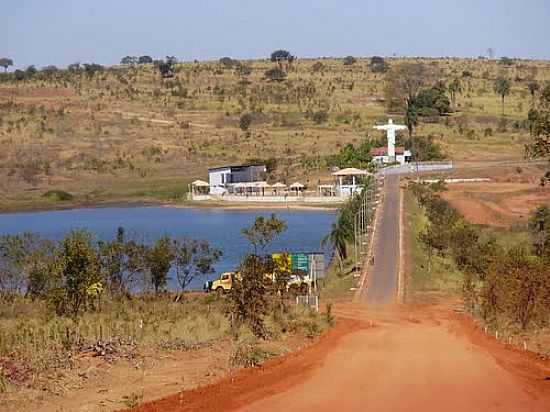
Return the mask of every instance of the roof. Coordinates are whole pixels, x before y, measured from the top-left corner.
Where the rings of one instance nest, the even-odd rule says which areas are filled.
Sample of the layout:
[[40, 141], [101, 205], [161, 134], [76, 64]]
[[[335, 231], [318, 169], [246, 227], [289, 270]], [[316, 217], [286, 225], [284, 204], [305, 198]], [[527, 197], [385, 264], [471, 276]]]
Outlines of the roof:
[[192, 182], [192, 185], [198, 187], [208, 187], [210, 186], [209, 183], [201, 180], [196, 180]]
[[[376, 156], [387, 156], [388, 151], [387, 147], [377, 147], [379, 148], [375, 148], [371, 149], [371, 155]], [[395, 147], [395, 151], [396, 155], [403, 155], [405, 152], [405, 148], [403, 147]]]
[[352, 176], [367, 175], [371, 174], [368, 171], [360, 169], [354, 168], [346, 168], [335, 172], [331, 175], [338, 176]]
[[212, 168], [209, 168], [208, 171], [211, 172], [226, 169], [236, 169], [243, 168], [256, 167], [260, 167], [267, 168], [266, 165], [262, 164], [249, 164], [245, 165], [230, 165]]

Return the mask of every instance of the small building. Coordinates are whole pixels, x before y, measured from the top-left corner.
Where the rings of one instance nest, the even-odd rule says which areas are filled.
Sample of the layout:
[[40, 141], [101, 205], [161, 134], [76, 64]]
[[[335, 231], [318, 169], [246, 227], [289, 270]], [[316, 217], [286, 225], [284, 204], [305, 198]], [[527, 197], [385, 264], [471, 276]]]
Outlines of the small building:
[[411, 152], [403, 147], [395, 147], [395, 156], [388, 156], [388, 147], [379, 147], [371, 149], [371, 154], [373, 158], [373, 162], [379, 164], [398, 163], [402, 165], [410, 162], [411, 158]]
[[337, 171], [331, 174], [337, 179], [337, 185], [336, 189], [337, 193], [340, 197], [346, 197], [354, 195], [356, 193], [360, 193], [363, 187], [362, 183], [362, 179], [371, 174], [368, 171], [355, 168], [346, 168]]
[[244, 184], [258, 182], [265, 182], [267, 173], [267, 167], [264, 165], [242, 165], [240, 166], [227, 166], [209, 169], [209, 178], [210, 194], [215, 194], [220, 195], [226, 193], [233, 193], [235, 184]]

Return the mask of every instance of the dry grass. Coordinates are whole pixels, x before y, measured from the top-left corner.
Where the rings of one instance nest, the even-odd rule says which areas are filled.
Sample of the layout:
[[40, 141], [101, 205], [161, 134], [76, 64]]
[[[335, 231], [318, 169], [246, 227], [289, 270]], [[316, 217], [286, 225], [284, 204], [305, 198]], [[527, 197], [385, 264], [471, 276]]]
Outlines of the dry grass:
[[[205, 177], [207, 167], [227, 163], [240, 163], [252, 158], [278, 157], [283, 160], [277, 176], [302, 177], [306, 172], [300, 165], [303, 156], [331, 154], [346, 143], [356, 143], [367, 134], [373, 134], [372, 125], [386, 118], [384, 103], [384, 76], [370, 72], [367, 59], [359, 59], [354, 66], [343, 66], [341, 60], [323, 59], [324, 71], [314, 74], [311, 68], [316, 60], [301, 60], [296, 63], [285, 84], [269, 83], [263, 80], [263, 72], [272, 65], [266, 61], [249, 61], [252, 70], [247, 87], [240, 84], [242, 77], [230, 70], [221, 70], [216, 62], [187, 63], [178, 65], [178, 73], [174, 79], [161, 80], [153, 67], [118, 68], [107, 71], [92, 79], [82, 78], [71, 81], [26, 81], [15, 85], [0, 84], [0, 96], [6, 103], [2, 109], [0, 128], [1, 191], [0, 206], [4, 209], [33, 205], [51, 206], [39, 196], [50, 189], [61, 189], [75, 195], [75, 203], [180, 198], [191, 178]], [[456, 113], [437, 124], [422, 124], [417, 131], [421, 134], [433, 133], [450, 156], [457, 160], [521, 158], [525, 131], [514, 129], [514, 121], [525, 119], [531, 103], [525, 80], [531, 76], [542, 82], [550, 80], [550, 66], [547, 62], [520, 61], [511, 69], [492, 61], [450, 59], [446, 60], [422, 59], [424, 63], [438, 67], [444, 80], [460, 77], [464, 71], [470, 71], [473, 77], [462, 79], [464, 92], [457, 97]], [[500, 100], [493, 90], [493, 81], [500, 74], [513, 80], [512, 93], [506, 100], [507, 129], [499, 128]], [[261, 112], [247, 134], [238, 128], [239, 117], [246, 112]], [[326, 123], [317, 126], [305, 113], [326, 109], [330, 116]], [[297, 90], [311, 84], [315, 92], [308, 97]], [[407, 59], [390, 59], [391, 66], [403, 63]], [[158, 188], [158, 181], [167, 183], [165, 188]], [[485, 130], [491, 128], [492, 136], [485, 136]]]

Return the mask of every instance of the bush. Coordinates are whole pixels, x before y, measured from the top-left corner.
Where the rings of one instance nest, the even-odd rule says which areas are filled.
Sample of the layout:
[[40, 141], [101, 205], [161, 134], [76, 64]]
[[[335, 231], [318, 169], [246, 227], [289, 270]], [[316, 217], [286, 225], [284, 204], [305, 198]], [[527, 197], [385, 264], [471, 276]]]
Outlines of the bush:
[[248, 130], [252, 123], [253, 118], [252, 114], [248, 113], [242, 115], [239, 121], [239, 126], [242, 131], [244, 131]]
[[287, 76], [287, 73], [283, 70], [277, 67], [267, 70], [264, 74], [265, 78], [272, 81], [282, 81], [286, 80]]
[[322, 124], [328, 121], [329, 116], [327, 111], [321, 110], [320, 111], [314, 112], [311, 117], [313, 122], [316, 124]]
[[246, 368], [259, 366], [275, 354], [271, 352], [267, 351], [260, 347], [256, 341], [252, 340], [245, 340], [238, 343], [237, 347], [231, 355], [230, 360], [232, 366], [237, 367], [242, 367]]
[[65, 191], [61, 190], [51, 190], [41, 195], [45, 198], [56, 201], [68, 201], [73, 200], [74, 196], [71, 194]]
[[343, 59], [343, 63], [345, 66], [349, 66], [354, 64], [356, 63], [356, 59], [352, 56], [348, 56]]

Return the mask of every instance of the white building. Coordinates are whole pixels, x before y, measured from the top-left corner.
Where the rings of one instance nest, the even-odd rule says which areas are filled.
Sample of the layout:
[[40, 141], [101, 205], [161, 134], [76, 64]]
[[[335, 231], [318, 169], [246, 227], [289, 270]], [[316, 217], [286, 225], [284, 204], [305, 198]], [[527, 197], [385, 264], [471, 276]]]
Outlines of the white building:
[[241, 166], [227, 166], [209, 169], [209, 176], [210, 194], [214, 194], [219, 195], [227, 193], [233, 193], [234, 185], [239, 184], [257, 182], [265, 182], [266, 179], [267, 169], [265, 165], [245, 165]]
[[363, 187], [362, 183], [362, 179], [371, 174], [365, 170], [354, 168], [346, 168], [337, 171], [331, 174], [337, 179], [336, 193], [341, 197], [346, 197], [354, 195], [356, 193], [360, 193]]
[[411, 152], [403, 147], [395, 147], [394, 152], [394, 156], [388, 156], [388, 149], [385, 147], [381, 147], [377, 148], [374, 148], [370, 151], [373, 158], [373, 162], [380, 164], [397, 163], [402, 165], [410, 162], [411, 158]]

